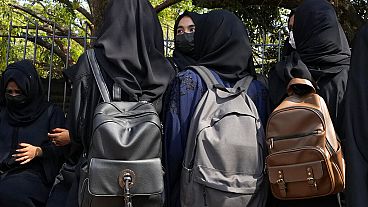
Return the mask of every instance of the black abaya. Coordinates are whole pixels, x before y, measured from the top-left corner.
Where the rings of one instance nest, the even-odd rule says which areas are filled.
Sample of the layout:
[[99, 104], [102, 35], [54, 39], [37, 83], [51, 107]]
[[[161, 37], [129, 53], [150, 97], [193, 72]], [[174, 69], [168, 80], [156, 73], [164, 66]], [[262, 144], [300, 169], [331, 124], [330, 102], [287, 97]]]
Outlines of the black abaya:
[[352, 51], [351, 66], [349, 74], [348, 84], [346, 94], [346, 99], [343, 123], [342, 128], [344, 132], [345, 141], [346, 175], [346, 191], [347, 205], [355, 207], [365, 207], [368, 203], [368, 129], [367, 125], [368, 121], [368, 89], [367, 84], [368, 72], [367, 68], [368, 62], [367, 53], [368, 55], [368, 23], [360, 29], [355, 38]]
[[[5, 92], [8, 81], [14, 81], [21, 90], [27, 101], [20, 109], [10, 104], [5, 100], [4, 93], [1, 93], [6, 106], [0, 113], [0, 167], [5, 173], [0, 176], [0, 207], [33, 207], [44, 206], [47, 200], [50, 189], [63, 161], [62, 149], [52, 144], [48, 137], [48, 133], [54, 128], [61, 127], [63, 129], [65, 120], [64, 114], [60, 108], [46, 102], [46, 101], [37, 72], [30, 61], [26, 60], [9, 65], [7, 69], [3, 74], [2, 79], [1, 91]], [[42, 156], [33, 158], [29, 163], [21, 165], [11, 157], [15, 150], [19, 148], [19, 143], [27, 143], [41, 148], [43, 152]]]
[[[343, 112], [344, 96], [347, 84], [350, 59], [350, 51], [346, 37], [342, 30], [333, 7], [327, 0], [306, 0], [296, 9], [294, 26], [293, 30], [296, 46], [296, 50], [292, 52], [286, 60], [278, 63], [270, 72], [269, 77], [269, 83], [271, 104], [274, 109], [283, 99], [287, 95], [286, 87], [291, 78], [296, 77], [310, 79], [317, 87], [317, 93], [325, 100], [331, 116], [335, 129], [341, 138], [343, 138], [341, 128], [342, 119], [341, 114]], [[275, 201], [275, 206], [286, 207], [290, 206], [295, 207], [303, 206], [330, 207], [339, 206], [337, 195], [332, 195], [313, 199], [292, 201]]]

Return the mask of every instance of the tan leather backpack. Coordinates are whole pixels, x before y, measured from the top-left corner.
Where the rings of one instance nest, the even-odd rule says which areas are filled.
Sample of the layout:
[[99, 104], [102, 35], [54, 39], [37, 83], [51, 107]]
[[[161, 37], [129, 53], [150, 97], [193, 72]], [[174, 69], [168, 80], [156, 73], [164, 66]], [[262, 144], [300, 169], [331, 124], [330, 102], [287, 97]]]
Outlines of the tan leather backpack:
[[[284, 200], [303, 199], [323, 196], [340, 192], [344, 189], [344, 185], [345, 165], [339, 140], [335, 131], [326, 105], [324, 99], [317, 94], [311, 82], [305, 79], [293, 78], [288, 85], [288, 96], [271, 114], [268, 121], [266, 131], [266, 136], [269, 152], [266, 162], [272, 193], [276, 198]], [[299, 89], [308, 89], [309, 92], [305, 95], [297, 95]]]

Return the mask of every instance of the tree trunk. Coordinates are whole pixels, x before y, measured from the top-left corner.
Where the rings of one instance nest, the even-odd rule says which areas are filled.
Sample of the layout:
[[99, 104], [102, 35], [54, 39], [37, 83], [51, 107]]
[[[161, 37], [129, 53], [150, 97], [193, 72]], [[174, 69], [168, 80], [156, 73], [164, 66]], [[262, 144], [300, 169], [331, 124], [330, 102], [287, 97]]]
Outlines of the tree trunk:
[[94, 36], [97, 34], [103, 21], [103, 19], [105, 8], [109, 0], [90, 0], [89, 3], [93, 19], [93, 23], [94, 27], [91, 32], [91, 35]]

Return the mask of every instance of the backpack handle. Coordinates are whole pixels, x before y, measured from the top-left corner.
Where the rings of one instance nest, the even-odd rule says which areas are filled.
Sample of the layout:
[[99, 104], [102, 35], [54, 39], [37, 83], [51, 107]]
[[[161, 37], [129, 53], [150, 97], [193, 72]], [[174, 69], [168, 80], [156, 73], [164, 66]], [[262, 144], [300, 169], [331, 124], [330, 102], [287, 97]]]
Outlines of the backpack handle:
[[308, 94], [312, 94], [316, 93], [316, 90], [311, 81], [301, 78], [294, 78], [292, 79], [291, 79], [287, 87], [287, 92], [289, 96], [293, 95], [294, 94], [300, 95], [300, 96]]

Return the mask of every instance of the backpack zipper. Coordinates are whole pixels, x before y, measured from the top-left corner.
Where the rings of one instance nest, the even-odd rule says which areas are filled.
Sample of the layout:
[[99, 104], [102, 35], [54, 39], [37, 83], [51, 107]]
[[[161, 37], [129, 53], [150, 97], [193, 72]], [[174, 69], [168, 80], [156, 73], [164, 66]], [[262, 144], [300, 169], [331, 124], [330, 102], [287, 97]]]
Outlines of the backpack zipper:
[[207, 201], [207, 197], [206, 192], [205, 185], [203, 185], [203, 196], [204, 202], [204, 206], [208, 206]]
[[[289, 107], [281, 109], [275, 112], [272, 112], [269, 118], [270, 121], [273, 117], [274, 116], [280, 113], [282, 113], [289, 110], [296, 109], [300, 109], [312, 111], [314, 113], [320, 118], [322, 125], [323, 123], [323, 128], [326, 128], [326, 126], [323, 113], [320, 111], [314, 108], [308, 107], [296, 106], [292, 106], [294, 107]], [[269, 126], [269, 121], [267, 124], [267, 129], [266, 127], [267, 131]]]
[[270, 146], [269, 144], [269, 149], [273, 149], [274, 145], [274, 141], [278, 141], [287, 139], [296, 138], [300, 138], [312, 135], [322, 134], [324, 130], [318, 129], [311, 132], [308, 132], [304, 133], [296, 134], [285, 136], [278, 136], [269, 138]]

